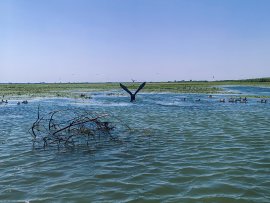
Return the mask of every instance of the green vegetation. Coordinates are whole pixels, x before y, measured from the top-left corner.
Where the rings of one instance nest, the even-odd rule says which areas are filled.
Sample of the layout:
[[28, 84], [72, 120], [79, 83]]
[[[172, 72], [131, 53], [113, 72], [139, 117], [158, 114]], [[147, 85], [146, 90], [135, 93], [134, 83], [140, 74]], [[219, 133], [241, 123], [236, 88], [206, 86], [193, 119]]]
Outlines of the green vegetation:
[[[13, 96], [23, 96], [32, 97], [47, 96], [70, 97], [80, 97], [80, 92], [106, 91], [113, 90], [117, 90], [121, 91], [118, 83], [46, 83], [34, 84], [30, 83], [28, 84], [0, 84], [0, 95]], [[238, 85], [261, 86], [270, 86], [270, 78], [260, 78], [262, 79], [257, 79], [226, 81], [215, 81], [211, 82], [203, 81], [191, 81], [187, 82], [183, 81], [179, 82], [148, 82], [143, 91], [146, 92], [164, 92], [187, 93], [205, 93], [209, 94], [220, 93], [225, 93], [221, 86], [224, 85]], [[125, 83], [131, 90], [135, 90], [139, 85], [139, 83]]]
[[151, 92], [166, 92], [185, 93], [215, 93], [222, 92], [222, 89], [218, 87], [207, 82], [165, 82], [163, 83], [147, 83], [147, 85], [145, 87], [144, 91]]
[[2, 95], [13, 96], [24, 96], [31, 97], [48, 96], [69, 97], [79, 97], [81, 92], [96, 91], [116, 89], [119, 85], [115, 83], [94, 83], [90, 84], [86, 83], [48, 83], [36, 84], [30, 83], [28, 84], [0, 84], [0, 96]]
[[265, 77], [267, 78], [256, 78], [252, 79], [238, 80], [228, 80], [224, 82], [234, 82], [247, 83], [251, 82], [252, 83], [270, 83], [270, 77]]

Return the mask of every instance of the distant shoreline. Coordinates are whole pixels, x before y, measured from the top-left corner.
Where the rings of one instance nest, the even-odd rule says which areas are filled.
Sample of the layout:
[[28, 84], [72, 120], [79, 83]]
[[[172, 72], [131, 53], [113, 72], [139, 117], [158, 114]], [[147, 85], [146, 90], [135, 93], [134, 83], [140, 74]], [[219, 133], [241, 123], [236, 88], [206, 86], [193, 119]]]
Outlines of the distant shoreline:
[[[82, 92], [110, 91], [117, 91], [122, 92], [119, 86], [119, 83], [113, 82], [115, 83], [18, 83], [6, 84], [0, 83], [0, 98], [4, 95], [7, 97], [23, 97], [23, 96], [32, 98], [35, 97], [59, 97], [80, 98]], [[270, 87], [270, 82], [240, 81], [214, 81], [212, 82], [194, 81], [185, 82], [148, 82], [142, 92], [154, 92], [185, 93], [193, 93], [216, 94], [226, 94], [226, 92], [221, 86], [228, 85], [258, 86]], [[126, 82], [125, 84], [132, 90], [138, 87], [139, 83]]]
[[[240, 84], [249, 83], [253, 84], [257, 83], [258, 84], [269, 83], [270, 86], [270, 77], [266, 77], [264, 78], [255, 78], [251, 79], [233, 80], [216, 80], [212, 81], [204, 80], [186, 80], [176, 81], [178, 80], [170, 81], [156, 81], [154, 82], [150, 81], [146, 81], [148, 83], [191, 83], [189, 84], [196, 83], [227, 83], [225, 84], [232, 83], [242, 83]], [[119, 84], [120, 82], [123, 83], [138, 83], [145, 82], [145, 81], [138, 81], [134, 82], [126, 81], [121, 81], [119, 82], [0, 82], [0, 86], [2, 84]]]

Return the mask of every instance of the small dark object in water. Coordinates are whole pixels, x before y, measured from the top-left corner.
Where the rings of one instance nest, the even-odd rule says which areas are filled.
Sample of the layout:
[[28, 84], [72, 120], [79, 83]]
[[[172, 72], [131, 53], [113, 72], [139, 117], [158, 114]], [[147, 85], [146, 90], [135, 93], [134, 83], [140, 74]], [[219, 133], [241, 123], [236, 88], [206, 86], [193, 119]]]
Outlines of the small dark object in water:
[[229, 102], [233, 103], [236, 102], [238, 102], [233, 98], [229, 98]]
[[219, 102], [221, 102], [225, 103], [225, 99], [220, 99]]
[[21, 104], [28, 104], [28, 101], [26, 100], [21, 102], [23, 103]]
[[0, 103], [1, 105], [2, 103], [7, 104], [8, 102], [6, 99], [4, 102], [3, 98], [2, 101]]
[[202, 100], [201, 99], [197, 99], [194, 101], [198, 102]]
[[245, 96], [245, 98], [240, 100], [240, 103], [247, 103], [247, 98]]
[[208, 98], [213, 98], [212, 95], [209, 95]]
[[267, 103], [267, 99], [262, 99], [259, 101], [257, 102], [263, 103]]
[[110, 96], [123, 96], [125, 94], [121, 93], [108, 93], [105, 95]]
[[238, 98], [237, 99], [236, 97], [235, 102], [241, 102], [242, 100], [242, 98], [240, 97]]
[[141, 84], [134, 94], [129, 91], [127, 87], [120, 83], [120, 86], [128, 93], [129, 93], [131, 98], [130, 102], [131, 102], [135, 101], [135, 97], [138, 92], [145, 86], [146, 82], [145, 82]]
[[3, 100], [3, 98], [0, 103], [0, 104], [4, 104], [2, 103], [6, 104], [9, 102], [7, 100]]
[[91, 96], [86, 96], [86, 94], [82, 94], [84, 93], [80, 94], [80, 97], [84, 99], [91, 99]]
[[17, 102], [17, 105], [20, 105], [20, 102]]

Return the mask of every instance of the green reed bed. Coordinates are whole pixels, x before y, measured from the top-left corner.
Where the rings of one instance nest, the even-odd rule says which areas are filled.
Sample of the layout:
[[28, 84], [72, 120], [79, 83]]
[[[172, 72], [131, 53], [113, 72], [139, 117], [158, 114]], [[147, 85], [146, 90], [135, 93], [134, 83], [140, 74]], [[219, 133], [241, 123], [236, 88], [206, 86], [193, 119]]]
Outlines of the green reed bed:
[[102, 83], [91, 84], [85, 83], [53, 83], [37, 84], [33, 84], [29, 83], [31, 84], [0, 84], [0, 95], [13, 96], [26, 96], [30, 97], [45, 96], [72, 97], [79, 97], [80, 94], [77, 92], [81, 92], [94, 91], [115, 89], [118, 87], [116, 84]]
[[[52, 83], [34, 84], [30, 83], [28, 84], [0, 84], [0, 95], [11, 96], [22, 96], [33, 97], [46, 96], [71, 97], [75, 98], [80, 96], [80, 92], [106, 91], [115, 90], [120, 90], [119, 83]], [[221, 86], [226, 85], [238, 85], [261, 86], [270, 86], [270, 82], [248, 81], [223, 81], [205, 82], [207, 81], [197, 82], [193, 81], [191, 82], [148, 82], [143, 91], [146, 92], [163, 92], [186, 93], [204, 93], [209, 94], [222, 93], [226, 93]], [[124, 83], [132, 90], [137, 88], [140, 83]]]

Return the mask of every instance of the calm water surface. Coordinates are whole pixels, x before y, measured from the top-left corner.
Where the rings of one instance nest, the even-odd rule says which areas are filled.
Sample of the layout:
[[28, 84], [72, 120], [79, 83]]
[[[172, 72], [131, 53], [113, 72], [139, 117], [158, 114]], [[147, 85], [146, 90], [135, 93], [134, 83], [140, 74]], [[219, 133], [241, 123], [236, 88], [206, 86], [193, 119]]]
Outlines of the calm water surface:
[[[214, 95], [212, 99], [200, 94], [139, 94], [136, 103], [131, 105], [127, 96], [109, 96], [104, 93], [95, 93], [92, 100], [70, 99], [31, 99], [28, 105], [16, 105], [16, 101], [10, 101], [8, 105], [0, 105], [0, 201], [5, 202], [270, 202], [270, 103], [262, 104], [251, 98], [247, 104], [233, 103], [219, 103], [218, 98], [229, 98], [229, 96]], [[37, 115], [37, 107], [40, 103], [43, 113], [62, 108], [73, 107], [110, 113], [119, 117], [134, 130], [130, 132], [118, 135], [124, 143], [115, 143], [111, 142], [93, 147], [77, 147], [73, 149], [33, 149], [31, 139], [28, 129], [35, 120]], [[259, 88], [253, 89], [255, 94], [260, 94]], [[199, 97], [201, 102], [195, 102]]]

